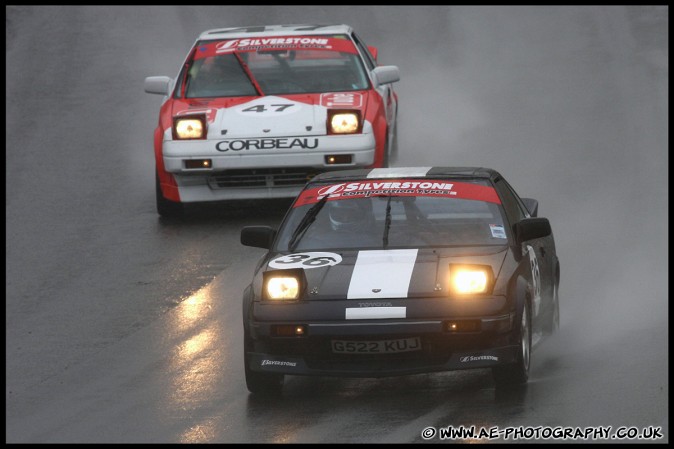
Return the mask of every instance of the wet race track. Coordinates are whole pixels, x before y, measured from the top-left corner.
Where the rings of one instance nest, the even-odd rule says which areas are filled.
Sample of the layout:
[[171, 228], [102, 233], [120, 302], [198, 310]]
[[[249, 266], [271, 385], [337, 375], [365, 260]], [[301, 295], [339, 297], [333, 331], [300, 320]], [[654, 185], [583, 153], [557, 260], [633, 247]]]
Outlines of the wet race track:
[[[456, 436], [454, 441], [561, 442], [573, 440], [543, 438], [554, 429], [589, 436], [584, 442], [619, 442], [609, 437], [627, 433], [640, 442], [668, 443], [668, 6], [550, 7], [261, 7], [117, 7], [7, 6], [6, 11], [6, 443], [384, 443], [441, 442], [441, 428], [496, 429], [498, 440]], [[298, 22], [351, 24], [368, 44], [379, 47], [379, 63], [399, 65], [399, 149], [392, 165], [488, 166], [501, 172], [521, 195], [539, 199], [539, 214], [551, 220], [561, 267], [561, 331], [534, 351], [531, 381], [525, 390], [511, 394], [497, 392], [488, 369], [379, 379], [287, 377], [282, 399], [260, 400], [247, 394], [243, 366], [241, 296], [263, 251], [240, 245], [239, 230], [249, 224], [277, 225], [290, 203], [286, 201], [229, 203], [193, 208], [185, 220], [161, 220], [155, 212], [152, 135], [162, 97], [143, 92], [145, 76], [174, 74], [200, 31], [216, 27]]]

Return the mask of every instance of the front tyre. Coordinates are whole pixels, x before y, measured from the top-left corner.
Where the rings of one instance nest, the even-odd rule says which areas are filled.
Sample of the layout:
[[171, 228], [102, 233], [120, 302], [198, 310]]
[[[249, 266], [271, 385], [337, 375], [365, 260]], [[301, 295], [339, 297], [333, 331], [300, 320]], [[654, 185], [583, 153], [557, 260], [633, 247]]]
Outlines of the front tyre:
[[558, 289], [558, 283], [553, 284], [553, 298], [552, 311], [549, 322], [547, 325], [546, 330], [548, 335], [551, 335], [555, 333], [559, 330], [560, 322], [559, 302]]
[[519, 386], [524, 384], [528, 381], [531, 357], [531, 327], [530, 306], [528, 301], [525, 301], [518, 333], [519, 348], [515, 363], [506, 365], [493, 367], [492, 370], [493, 377], [497, 388], [506, 388]]
[[160, 184], [158, 173], [155, 173], [156, 181], [155, 185], [156, 195], [156, 208], [159, 215], [163, 217], [170, 218], [175, 218], [179, 217], [183, 215], [183, 205], [166, 199], [163, 195]]

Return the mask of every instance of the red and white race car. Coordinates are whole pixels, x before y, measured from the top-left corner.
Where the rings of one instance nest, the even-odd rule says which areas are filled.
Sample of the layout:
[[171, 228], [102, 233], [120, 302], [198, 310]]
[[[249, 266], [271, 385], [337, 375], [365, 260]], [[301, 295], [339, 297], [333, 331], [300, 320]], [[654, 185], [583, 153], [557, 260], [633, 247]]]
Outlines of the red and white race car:
[[391, 84], [400, 78], [397, 66], [377, 66], [377, 48], [367, 46], [348, 25], [278, 25], [272, 26], [215, 29], [203, 32], [197, 39], [176, 77], [154, 76], [145, 79], [145, 92], [165, 95], [154, 136], [157, 211], [163, 216], [180, 215], [184, 203], [241, 199], [294, 198], [310, 178], [319, 173], [337, 169], [386, 167], [395, 144], [397, 107], [397, 96]]

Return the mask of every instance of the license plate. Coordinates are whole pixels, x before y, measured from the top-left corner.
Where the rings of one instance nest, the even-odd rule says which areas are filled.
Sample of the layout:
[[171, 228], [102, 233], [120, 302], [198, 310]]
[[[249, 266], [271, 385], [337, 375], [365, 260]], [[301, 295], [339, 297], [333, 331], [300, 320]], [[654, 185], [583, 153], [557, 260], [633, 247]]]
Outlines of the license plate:
[[332, 340], [332, 349], [333, 353], [365, 354], [398, 353], [403, 352], [417, 351], [422, 349], [419, 336], [411, 338], [397, 339], [388, 340], [366, 341], [354, 341]]

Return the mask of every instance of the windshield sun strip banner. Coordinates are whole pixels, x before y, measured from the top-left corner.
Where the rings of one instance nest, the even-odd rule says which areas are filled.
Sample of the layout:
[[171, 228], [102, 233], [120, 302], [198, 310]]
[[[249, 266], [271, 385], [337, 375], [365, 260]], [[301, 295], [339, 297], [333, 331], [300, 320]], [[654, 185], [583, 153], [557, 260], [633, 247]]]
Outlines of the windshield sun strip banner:
[[483, 201], [497, 204], [501, 204], [500, 198], [493, 187], [471, 183], [446, 180], [392, 179], [392, 180], [360, 181], [324, 185], [303, 190], [292, 207], [298, 207], [315, 203], [328, 195], [328, 201], [360, 198], [374, 196], [414, 196], [441, 197]]
[[430, 171], [432, 167], [395, 167], [391, 168], [373, 168], [367, 176], [369, 178], [390, 178], [411, 177], [418, 176], [422, 177], [426, 175]]
[[248, 52], [282, 50], [320, 50], [359, 54], [350, 39], [321, 36], [275, 36], [273, 37], [243, 38], [204, 43], [199, 45], [195, 54], [194, 59], [198, 59], [235, 52]]

